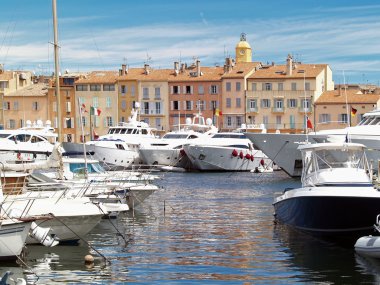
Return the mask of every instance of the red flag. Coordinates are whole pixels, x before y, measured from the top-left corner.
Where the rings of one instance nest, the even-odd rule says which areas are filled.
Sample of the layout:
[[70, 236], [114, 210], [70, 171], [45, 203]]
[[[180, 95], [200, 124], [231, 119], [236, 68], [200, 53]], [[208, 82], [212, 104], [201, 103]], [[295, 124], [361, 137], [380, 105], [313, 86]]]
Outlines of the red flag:
[[355, 116], [357, 112], [357, 109], [356, 109], [352, 107], [351, 108], [351, 116]]
[[80, 108], [81, 109], [81, 113], [86, 113], [87, 112], [85, 104], [83, 103]]
[[309, 129], [313, 129], [313, 126], [311, 121], [307, 116], [307, 128]]

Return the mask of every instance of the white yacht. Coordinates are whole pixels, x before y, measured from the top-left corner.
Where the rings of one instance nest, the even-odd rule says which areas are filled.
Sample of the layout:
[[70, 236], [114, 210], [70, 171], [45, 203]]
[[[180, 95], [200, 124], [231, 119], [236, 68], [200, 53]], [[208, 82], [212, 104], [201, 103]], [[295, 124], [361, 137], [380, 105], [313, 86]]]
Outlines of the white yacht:
[[262, 165], [266, 166], [271, 166], [271, 160], [267, 158], [261, 150], [255, 148], [251, 141], [242, 133], [236, 132], [220, 132], [222, 133], [217, 133], [206, 139], [199, 139], [190, 144], [184, 145], [184, 151], [192, 164], [192, 168], [203, 171], [250, 171], [255, 169]]
[[358, 237], [362, 234], [373, 232], [373, 221], [380, 212], [380, 192], [373, 187], [371, 174], [365, 152], [365, 146], [361, 144], [349, 143], [314, 143], [299, 146], [299, 150], [302, 154], [303, 162], [302, 179], [302, 187], [294, 189], [285, 189], [283, 194], [274, 199], [275, 218], [283, 223], [312, 234], [336, 237], [341, 236], [348, 237], [352, 235]]
[[302, 162], [301, 153], [297, 150], [298, 146], [309, 142], [313, 143], [318, 142], [342, 142], [347, 141], [364, 144], [367, 148], [366, 149], [368, 160], [374, 162], [373, 168], [377, 171], [378, 163], [380, 156], [380, 109], [364, 114], [360, 123], [356, 126], [339, 129], [335, 129], [320, 131], [315, 133], [303, 134], [288, 134], [282, 133], [278, 134], [272, 133], [245, 133], [248, 138], [256, 145], [270, 158], [289, 175], [293, 177], [301, 176], [302, 170]]
[[206, 138], [218, 132], [218, 129], [212, 125], [212, 121], [209, 117], [205, 122], [205, 118], [200, 114], [194, 114], [193, 119], [187, 118], [186, 120], [186, 124], [178, 126], [178, 130], [166, 133], [163, 137], [141, 145], [139, 150], [140, 156], [143, 160], [145, 164], [150, 165], [172, 166], [175, 167], [188, 168], [190, 163], [185, 154], [183, 147], [184, 144], [189, 144], [194, 140], [200, 138]]
[[53, 151], [54, 144], [57, 140], [57, 135], [51, 127], [50, 121], [47, 121], [45, 126], [42, 121], [38, 121], [32, 124], [29, 120], [26, 127], [13, 130], [8, 129], [6, 130], [0, 130], [0, 162], [15, 161], [31, 161], [45, 159]]
[[157, 137], [154, 134], [155, 129], [150, 127], [147, 123], [137, 120], [138, 112], [139, 109], [137, 105], [137, 108], [132, 110], [132, 114], [127, 123], [122, 122], [116, 126], [110, 127], [107, 134], [99, 137], [97, 140], [88, 142], [86, 144], [94, 146], [95, 158], [111, 168], [117, 167], [124, 168], [128, 168], [133, 165], [139, 165], [143, 163], [139, 155], [139, 147], [141, 143], [146, 142]]

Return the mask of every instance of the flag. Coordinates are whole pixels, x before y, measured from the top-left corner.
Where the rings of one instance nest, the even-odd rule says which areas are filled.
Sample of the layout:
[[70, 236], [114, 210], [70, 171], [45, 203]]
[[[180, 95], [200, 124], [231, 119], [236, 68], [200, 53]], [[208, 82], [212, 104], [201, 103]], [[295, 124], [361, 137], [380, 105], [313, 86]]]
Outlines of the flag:
[[309, 117], [307, 117], [307, 128], [309, 129], [313, 129], [313, 126], [311, 120], [310, 121]]
[[82, 113], [86, 113], [87, 112], [86, 107], [84, 103], [82, 103], [80, 108], [80, 112]]
[[100, 116], [101, 112], [101, 110], [95, 107], [91, 107], [91, 111], [90, 115]]
[[351, 108], [351, 116], [355, 116], [357, 112], [357, 109], [356, 109], [352, 107]]
[[215, 109], [214, 110], [214, 115], [217, 116], [221, 116], [222, 114], [222, 112], [217, 108]]

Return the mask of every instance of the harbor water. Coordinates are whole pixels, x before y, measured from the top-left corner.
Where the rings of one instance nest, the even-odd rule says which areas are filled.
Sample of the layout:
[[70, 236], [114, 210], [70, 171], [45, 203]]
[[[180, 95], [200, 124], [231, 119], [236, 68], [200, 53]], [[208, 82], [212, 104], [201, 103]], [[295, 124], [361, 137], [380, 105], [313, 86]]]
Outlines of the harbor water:
[[[380, 262], [357, 255], [351, 246], [320, 240], [299, 232], [294, 231], [283, 225], [274, 223], [272, 204], [274, 197], [287, 187], [296, 187], [300, 185], [300, 180], [290, 178], [280, 170], [272, 173], [255, 174], [251, 173], [164, 173], [161, 180], [156, 182], [163, 188], [151, 196], [133, 212], [129, 212], [111, 220], [104, 220], [84, 238], [95, 250], [82, 241], [78, 246], [69, 245], [47, 248], [40, 246], [28, 246], [25, 261], [26, 265], [8, 264], [0, 264], [2, 273], [9, 269], [14, 273], [13, 278], [20, 277], [27, 279], [29, 284], [112, 284], [309, 284], [380, 284]], [[84, 256], [90, 253], [95, 257], [95, 263], [87, 266], [84, 262]]]

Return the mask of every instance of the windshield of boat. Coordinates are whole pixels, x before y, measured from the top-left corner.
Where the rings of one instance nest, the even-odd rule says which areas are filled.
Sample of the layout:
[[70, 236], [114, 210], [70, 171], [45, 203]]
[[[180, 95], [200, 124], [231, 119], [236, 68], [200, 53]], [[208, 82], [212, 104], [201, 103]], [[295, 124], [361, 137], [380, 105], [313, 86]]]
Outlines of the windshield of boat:
[[188, 135], [189, 134], [165, 134], [163, 137], [163, 139], [186, 139]]
[[[70, 171], [74, 173], [80, 174], [84, 174], [85, 167], [85, 163], [70, 163]], [[102, 166], [98, 163], [88, 163], [87, 166], [87, 170], [89, 174], [92, 173], [100, 173], [105, 171]]]
[[236, 133], [218, 133], [216, 134], [215, 135], [211, 137], [214, 138], [227, 138], [242, 139], [246, 139], [246, 136], [244, 134]]
[[341, 168], [356, 168], [367, 169], [367, 162], [364, 150], [356, 149], [346, 149], [326, 149], [307, 151], [303, 152], [304, 158], [304, 164], [307, 174], [318, 170], [324, 169]]

